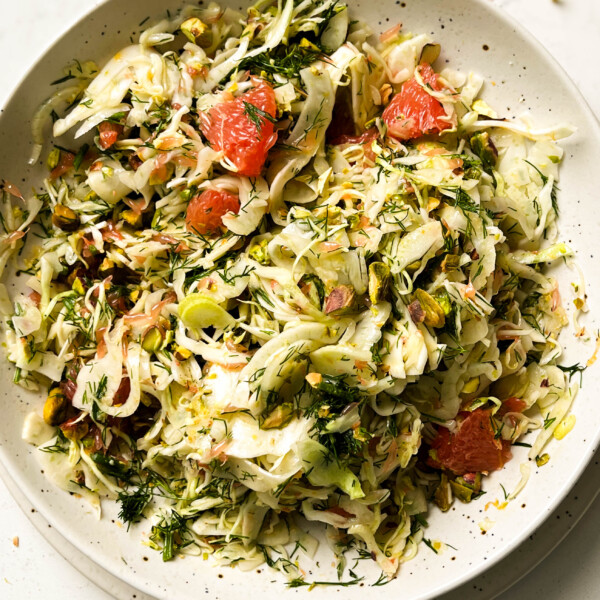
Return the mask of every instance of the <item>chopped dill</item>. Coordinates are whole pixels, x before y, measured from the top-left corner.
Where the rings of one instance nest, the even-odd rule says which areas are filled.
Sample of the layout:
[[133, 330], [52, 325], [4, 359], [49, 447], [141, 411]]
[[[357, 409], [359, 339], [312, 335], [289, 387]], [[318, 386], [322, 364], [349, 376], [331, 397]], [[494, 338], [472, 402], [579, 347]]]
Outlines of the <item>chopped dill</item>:
[[570, 366], [556, 365], [560, 370], [568, 374], [569, 383], [573, 377], [577, 374], [579, 374], [580, 380], [580, 385], [582, 385], [583, 377], [583, 373], [587, 368], [587, 366], [583, 366], [577, 363]]
[[163, 516], [160, 522], [152, 527], [150, 538], [161, 550], [163, 561], [169, 561], [183, 549], [194, 542], [187, 524], [188, 519], [179, 514], [177, 511], [173, 510], [168, 516]]
[[256, 128], [258, 133], [260, 133], [267, 122], [276, 123], [276, 118], [251, 103], [244, 101], [244, 113]]
[[53, 444], [48, 446], [40, 447], [39, 450], [46, 453], [62, 453], [66, 454], [69, 450], [69, 442], [65, 436], [60, 428], [57, 431], [56, 440]]
[[130, 525], [137, 522], [141, 519], [144, 510], [151, 500], [153, 494], [149, 484], [145, 484], [131, 492], [123, 491], [119, 492], [118, 497], [118, 501], [121, 506], [118, 516], [120, 520], [127, 524], [127, 529], [129, 529]]

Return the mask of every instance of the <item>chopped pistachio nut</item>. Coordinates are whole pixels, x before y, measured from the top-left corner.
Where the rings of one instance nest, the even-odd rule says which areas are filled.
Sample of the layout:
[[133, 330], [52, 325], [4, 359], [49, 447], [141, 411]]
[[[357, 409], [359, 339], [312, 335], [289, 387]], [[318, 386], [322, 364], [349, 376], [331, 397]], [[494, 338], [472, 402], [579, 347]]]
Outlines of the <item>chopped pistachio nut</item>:
[[441, 305], [428, 293], [424, 290], [418, 288], [415, 292], [415, 297], [419, 302], [425, 314], [424, 321], [426, 325], [435, 328], [439, 328], [445, 326], [445, 312]]
[[104, 259], [98, 268], [98, 274], [102, 277], [106, 278], [114, 274], [115, 270], [115, 262], [108, 258], [104, 258]]
[[472, 499], [474, 491], [473, 489], [457, 479], [458, 480], [451, 481], [450, 484], [454, 496], [464, 503], [469, 503]]
[[440, 55], [441, 48], [440, 44], [435, 44], [429, 43], [424, 46], [419, 59], [419, 64], [425, 63], [430, 64], [434, 63]]
[[442, 271], [445, 272], [453, 271], [458, 269], [460, 264], [460, 256], [452, 254], [447, 254], [442, 261], [441, 266]]
[[479, 377], [474, 377], [465, 383], [460, 393], [468, 395], [475, 393], [479, 387], [480, 379]]
[[164, 336], [159, 327], [154, 326], [147, 330], [143, 336], [142, 343], [142, 348], [147, 352], [151, 354], [157, 352], [161, 347], [164, 340]]
[[313, 215], [319, 219], [327, 219], [327, 222], [331, 225], [335, 224], [339, 224], [341, 220], [342, 213], [340, 208], [336, 206], [328, 206], [319, 207], [313, 211]]
[[394, 91], [392, 87], [389, 83], [385, 83], [384, 85], [380, 87], [379, 92], [382, 106], [386, 106], [389, 103]]
[[369, 265], [368, 272], [368, 289], [369, 297], [372, 303], [375, 304], [379, 303], [386, 295], [390, 280], [390, 269], [384, 262], [374, 262]]
[[194, 190], [190, 188], [185, 188], [187, 189], [182, 190], [179, 195], [182, 200], [185, 201], [190, 201], [194, 194]]
[[320, 309], [322, 307], [325, 296], [325, 288], [321, 280], [315, 275], [308, 274], [303, 276], [299, 282], [299, 286], [302, 292], [314, 306]]
[[120, 215], [123, 220], [131, 226], [137, 229], [142, 227], [142, 214], [134, 211], [130, 209], [127, 209], [122, 211]]
[[275, 429], [280, 428], [287, 424], [292, 418], [294, 413], [294, 409], [292, 403], [285, 403], [275, 407], [263, 421], [262, 420], [261, 427], [263, 429]]
[[482, 172], [481, 168], [476, 165], [472, 165], [465, 169], [463, 177], [464, 180], [478, 180], [481, 178]]
[[72, 441], [78, 441], [85, 437], [89, 431], [89, 427], [87, 423], [83, 421], [80, 421], [71, 426], [67, 427], [61, 427], [62, 432], [66, 438]]
[[320, 52], [320, 51], [319, 47], [312, 42], [306, 38], [303, 37], [300, 41], [299, 45], [301, 48], [305, 48]]
[[417, 324], [424, 322], [425, 318], [425, 313], [419, 301], [417, 300], [412, 301], [407, 307], [408, 311], [413, 322]]
[[452, 311], [452, 303], [449, 294], [444, 290], [440, 290], [435, 293], [434, 297], [435, 301], [439, 304], [443, 311], [445, 316], [451, 315]]
[[418, 260], [414, 262], [408, 265], [407, 264], [406, 271], [409, 273], [413, 273], [417, 271], [421, 266], [421, 262], [422, 261]]
[[59, 387], [56, 387], [51, 389], [45, 402], [43, 410], [43, 416], [44, 420], [48, 425], [57, 426], [66, 420], [68, 404], [69, 403]]
[[171, 324], [170, 320], [166, 318], [161, 315], [158, 319], [158, 324], [165, 330], [170, 330], [171, 328]]
[[51, 151], [48, 156], [47, 161], [47, 165], [49, 170], [56, 168], [60, 160], [60, 156], [61, 152], [58, 148], [54, 147]]
[[72, 290], [76, 292], [79, 295], [84, 295], [85, 293], [85, 288], [81, 279], [82, 278], [76, 277], [73, 282], [72, 286]]
[[267, 265], [271, 264], [271, 260], [269, 256], [267, 248], [268, 244], [268, 240], [264, 239], [252, 244], [248, 252], [249, 256], [254, 260], [263, 265]]
[[361, 225], [361, 214], [352, 214], [347, 217], [347, 221], [350, 227], [351, 231], [356, 231], [360, 229]]
[[325, 303], [325, 313], [330, 314], [336, 312], [340, 312], [350, 308], [354, 302], [355, 294], [354, 287], [350, 285], [341, 285], [336, 287], [335, 287], [327, 297]]
[[212, 43], [212, 31], [201, 19], [194, 17], [184, 21], [180, 27], [183, 34], [193, 43], [195, 43], [199, 46], [205, 48], [209, 47]]
[[352, 431], [353, 433], [353, 437], [363, 443], [367, 442], [373, 438], [373, 434], [372, 434], [364, 427], [354, 427]]
[[54, 209], [52, 220], [52, 224], [59, 229], [66, 231], [74, 231], [80, 226], [80, 220], [77, 214], [71, 209], [61, 204], [57, 204]]
[[498, 152], [487, 131], [475, 133], [471, 138], [470, 141], [471, 148], [476, 155], [481, 159], [484, 168], [489, 169], [495, 167], [498, 157]]
[[193, 353], [185, 347], [178, 345], [173, 353], [175, 358], [180, 361], [184, 361], [187, 360], [192, 357]]
[[481, 473], [477, 473], [472, 481], [468, 481], [463, 477], [457, 477], [449, 482], [452, 489], [454, 496], [462, 502], [467, 503], [471, 501], [481, 490], [481, 484], [482, 478]]
[[451, 488], [446, 474], [442, 472], [440, 483], [435, 491], [434, 498], [434, 502], [443, 512], [447, 512], [450, 508], [452, 504], [453, 497]]
[[174, 334], [173, 330], [169, 329], [167, 329], [164, 333], [164, 340], [162, 345], [161, 348], [165, 348], [174, 341]]
[[320, 418], [326, 418], [331, 414], [331, 410], [329, 405], [323, 405], [318, 408], [317, 415]]
[[538, 467], [542, 467], [543, 466], [549, 461], [550, 457], [547, 453], [545, 453], [540, 456], [536, 456], [535, 460]]

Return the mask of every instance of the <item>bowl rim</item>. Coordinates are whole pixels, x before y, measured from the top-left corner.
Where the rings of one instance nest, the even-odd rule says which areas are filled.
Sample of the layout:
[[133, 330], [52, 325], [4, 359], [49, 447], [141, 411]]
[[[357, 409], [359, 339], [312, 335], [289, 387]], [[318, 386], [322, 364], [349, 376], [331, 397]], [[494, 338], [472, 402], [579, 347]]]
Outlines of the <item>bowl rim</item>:
[[[573, 488], [591, 461], [600, 445], [600, 428], [592, 441], [587, 445], [584, 453], [580, 456], [569, 477], [548, 502], [544, 511], [539, 513], [519, 534], [513, 537], [498, 550], [492, 553], [489, 560], [474, 567], [466, 568], [463, 574], [448, 582], [444, 582], [420, 596], [418, 600], [431, 600], [462, 586], [485, 572], [505, 558], [517, 548], [534, 532], [545, 523]], [[552, 69], [553, 76], [560, 78], [565, 86], [569, 87], [590, 127], [586, 135], [600, 141], [600, 115], [596, 115], [586, 99], [565, 68], [554, 57], [546, 46], [528, 29], [492, 0], [470, 0], [475, 2], [483, 9], [490, 12], [494, 17], [513, 29], [516, 35], [532, 46]], [[0, 123], [4, 116], [4, 110], [19, 93], [40, 61], [58, 45], [111, 0], [96, 0], [66, 29], [52, 37], [35, 56], [0, 105]], [[17, 496], [23, 493], [20, 483], [20, 475], [4, 457], [4, 453], [0, 445], [0, 476], [16, 503], [34, 525], [39, 530], [29, 511], [25, 511]], [[105, 566], [97, 562], [91, 551], [62, 531], [54, 518], [50, 510], [40, 509], [33, 499], [28, 500], [43, 517], [66, 540], [88, 559], [101, 569], [107, 570]], [[111, 576], [115, 577], [144, 594], [150, 594], [148, 587], [140, 587], [139, 583], [128, 570], [127, 575], [118, 575], [107, 571]], [[167, 0], [178, 7], [190, 4], [189, 0]], [[54, 548], [68, 561], [68, 557], [58, 548]], [[351, 7], [351, 0], [346, 0], [347, 4]]]

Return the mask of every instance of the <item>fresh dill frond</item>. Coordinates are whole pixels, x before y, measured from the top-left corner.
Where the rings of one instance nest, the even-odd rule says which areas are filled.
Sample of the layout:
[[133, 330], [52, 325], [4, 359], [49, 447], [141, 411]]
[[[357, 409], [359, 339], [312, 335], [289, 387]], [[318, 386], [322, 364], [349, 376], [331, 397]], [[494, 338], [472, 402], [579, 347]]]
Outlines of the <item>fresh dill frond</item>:
[[305, 68], [320, 60], [328, 60], [327, 56], [323, 50], [311, 47], [303, 47], [296, 43], [288, 46], [282, 45], [257, 55], [243, 59], [239, 66], [239, 70], [247, 70], [254, 74], [258, 75], [265, 73], [270, 76], [279, 75], [289, 78], [297, 78], [300, 71]]
[[244, 108], [244, 114], [255, 127], [259, 133], [260, 133], [267, 122], [276, 123], [277, 119], [268, 113], [259, 108], [253, 104], [243, 100]]
[[164, 516], [158, 524], [153, 526], [151, 532], [150, 539], [161, 548], [162, 557], [165, 562], [170, 560], [183, 548], [193, 543], [193, 539], [187, 524], [188, 519], [179, 514], [177, 511], [173, 510], [168, 516]]
[[[553, 209], [557, 217], [559, 213], [558, 200], [558, 191], [560, 191], [555, 181], [552, 186], [551, 195], [551, 200]], [[546, 175], [544, 175], [538, 167], [533, 164], [528, 160], [524, 159], [526, 163], [530, 166], [537, 172], [541, 179], [544, 187], [548, 183], [549, 179]]]
[[573, 377], [578, 373], [580, 377], [580, 386], [582, 383], [583, 373], [587, 368], [587, 366], [583, 366], [578, 363], [570, 366], [566, 366], [558, 365], [557, 366], [560, 370], [568, 374], [569, 383]]
[[128, 530], [130, 525], [137, 522], [141, 519], [144, 510], [151, 500], [153, 495], [150, 485], [146, 484], [139, 487], [132, 492], [124, 491], [118, 493], [118, 501], [121, 506], [118, 516], [121, 521], [127, 525]]
[[351, 586], [356, 585], [363, 581], [365, 577], [357, 577], [349, 580], [343, 581], [312, 581], [314, 582], [307, 581], [302, 577], [298, 577], [293, 579], [286, 584], [289, 588], [308, 587], [312, 588], [318, 586], [328, 586], [347, 587]]
[[68, 453], [68, 447], [69, 443], [67, 439], [64, 435], [60, 427], [57, 431], [56, 441], [51, 445], [39, 448], [40, 451], [47, 453], [64, 453], [64, 454]]

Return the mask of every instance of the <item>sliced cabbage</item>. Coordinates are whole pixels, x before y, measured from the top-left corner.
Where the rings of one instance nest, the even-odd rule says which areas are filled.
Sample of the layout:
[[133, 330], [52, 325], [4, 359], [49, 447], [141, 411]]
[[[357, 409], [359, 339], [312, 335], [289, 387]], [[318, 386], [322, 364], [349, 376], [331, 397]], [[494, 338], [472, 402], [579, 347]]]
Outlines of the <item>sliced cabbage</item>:
[[118, 161], [111, 159], [105, 159], [95, 163], [93, 168], [88, 173], [88, 185], [101, 199], [111, 204], [115, 204], [124, 198], [127, 194], [131, 192], [131, 188], [122, 181], [122, 176], [128, 173], [126, 170]]
[[365, 494], [357, 477], [350, 469], [342, 467], [334, 462], [327, 460], [327, 449], [323, 446], [314, 440], [306, 439], [298, 444], [298, 450], [300, 454], [304, 469], [311, 484], [319, 486], [334, 486], [338, 487], [352, 499], [364, 498]]

